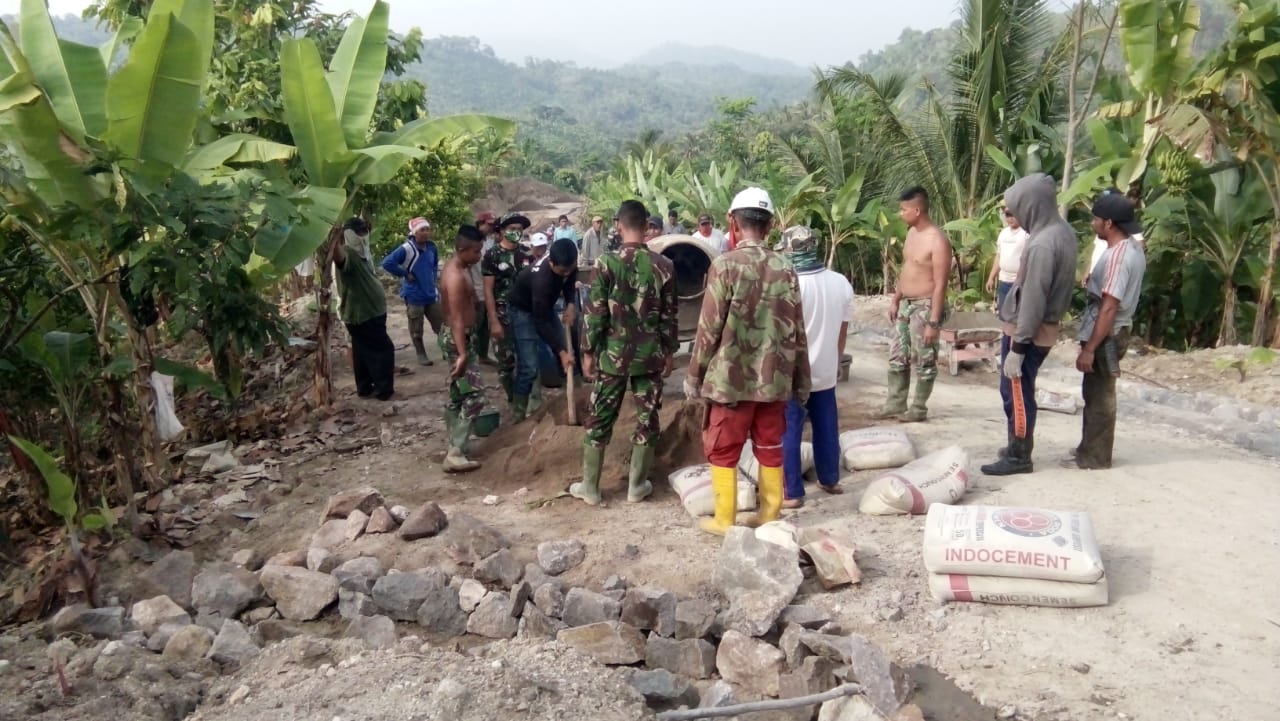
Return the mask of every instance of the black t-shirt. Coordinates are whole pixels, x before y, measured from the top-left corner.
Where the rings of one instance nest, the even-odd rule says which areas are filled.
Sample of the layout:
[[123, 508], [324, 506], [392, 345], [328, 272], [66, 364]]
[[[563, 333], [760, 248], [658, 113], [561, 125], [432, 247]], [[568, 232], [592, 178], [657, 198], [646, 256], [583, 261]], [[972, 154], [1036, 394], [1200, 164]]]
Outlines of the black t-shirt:
[[566, 350], [563, 338], [552, 323], [557, 298], [563, 298], [566, 306], [577, 304], [576, 293], [577, 271], [576, 267], [566, 278], [555, 273], [549, 260], [539, 265], [526, 267], [519, 272], [508, 297], [508, 306], [531, 314], [540, 337], [557, 353]]

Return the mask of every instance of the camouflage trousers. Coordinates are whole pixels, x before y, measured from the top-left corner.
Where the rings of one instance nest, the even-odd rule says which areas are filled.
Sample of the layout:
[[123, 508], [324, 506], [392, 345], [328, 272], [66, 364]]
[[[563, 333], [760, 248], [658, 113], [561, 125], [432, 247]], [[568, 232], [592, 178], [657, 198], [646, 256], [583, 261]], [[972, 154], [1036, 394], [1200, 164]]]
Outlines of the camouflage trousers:
[[[484, 409], [486, 402], [475, 346], [475, 335], [468, 330], [464, 343], [467, 350], [467, 363], [465, 372], [461, 377], [450, 381], [447, 411], [458, 413], [459, 417], [467, 421], [474, 421]], [[459, 357], [454, 341], [454, 335], [451, 326], [444, 324], [437, 339], [447, 368], [452, 366]]]
[[[933, 379], [937, 376], [938, 340], [930, 344], [924, 343], [923, 334], [931, 317], [932, 299], [904, 299], [900, 301], [895, 333], [891, 339], [889, 365], [891, 371], [904, 372], [915, 366], [919, 379]], [[944, 322], [949, 317], [949, 309], [944, 308], [941, 318]]]
[[514, 334], [511, 324], [509, 310], [505, 303], [498, 303], [497, 308], [497, 315], [499, 322], [504, 330], [504, 337], [500, 340], [496, 338], [490, 338], [490, 349], [497, 368], [500, 382], [507, 395], [507, 400], [511, 400], [516, 367], [516, 362]]
[[591, 411], [586, 423], [587, 429], [585, 444], [599, 448], [606, 446], [611, 440], [614, 426], [619, 417], [625, 394], [629, 385], [636, 405], [636, 427], [632, 436], [632, 445], [655, 447], [660, 433], [659, 416], [664, 382], [661, 374], [626, 376], [617, 376], [600, 373], [596, 378], [591, 399]]

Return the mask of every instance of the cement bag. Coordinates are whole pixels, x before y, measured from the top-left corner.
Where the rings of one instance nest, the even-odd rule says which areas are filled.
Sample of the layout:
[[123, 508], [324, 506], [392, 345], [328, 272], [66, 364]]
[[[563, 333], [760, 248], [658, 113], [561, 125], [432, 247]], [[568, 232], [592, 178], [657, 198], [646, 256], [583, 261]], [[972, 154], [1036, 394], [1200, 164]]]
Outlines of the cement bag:
[[959, 500], [965, 493], [969, 479], [967, 471], [967, 454], [960, 446], [953, 446], [914, 461], [899, 469], [882, 475], [870, 483], [863, 494], [859, 506], [860, 512], [872, 515], [923, 514], [934, 504], [949, 504]]
[[1039, 409], [1071, 415], [1077, 414], [1078, 408], [1076, 396], [1037, 388], [1035, 396], [1036, 404]]
[[915, 450], [907, 434], [898, 427], [873, 427], [840, 433], [839, 440], [844, 469], [851, 471], [899, 467], [910, 462], [916, 458]]
[[1040, 579], [1092, 584], [1102, 578], [1104, 569], [1088, 514], [1084, 512], [1066, 512], [1029, 508], [974, 506], [967, 507], [936, 504], [930, 508], [926, 519], [923, 552], [926, 569], [932, 573]]
[[1057, 581], [989, 576], [971, 576], [952, 574], [929, 574], [929, 585], [933, 598], [940, 602], [960, 601], [1012, 605], [1021, 605], [1075, 608], [1102, 606], [1108, 604], [1108, 588], [1105, 576], [1096, 582], [1088, 584]]
[[[711, 485], [711, 468], [709, 464], [701, 464], [680, 469], [669, 475], [670, 485], [678, 495], [685, 510], [693, 517], [714, 515], [714, 492]], [[754, 485], [739, 477], [737, 485], [737, 511], [748, 511], [756, 508], [756, 489]]]
[[157, 435], [164, 441], [172, 440], [180, 435], [185, 429], [176, 415], [174, 397], [174, 377], [154, 371], [150, 375], [150, 382], [155, 400], [155, 419]]
[[823, 587], [827, 589], [860, 582], [861, 575], [854, 559], [856, 548], [852, 540], [847, 534], [822, 528], [806, 527], [799, 534], [800, 550], [807, 555], [814, 564], [816, 573]]
[[[737, 468], [740, 475], [744, 477], [754, 484], [759, 484], [759, 463], [755, 456], [751, 442], [747, 440], [744, 444]], [[814, 455], [812, 442], [802, 442], [800, 451], [801, 459], [801, 474], [807, 473], [814, 468]]]

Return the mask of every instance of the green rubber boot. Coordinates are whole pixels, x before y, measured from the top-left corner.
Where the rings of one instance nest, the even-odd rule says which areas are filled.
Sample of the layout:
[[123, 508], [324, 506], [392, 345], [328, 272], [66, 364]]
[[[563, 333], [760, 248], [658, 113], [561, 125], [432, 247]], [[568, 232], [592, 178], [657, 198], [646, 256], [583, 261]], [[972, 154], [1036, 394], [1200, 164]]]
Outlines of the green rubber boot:
[[529, 396], [513, 395], [510, 406], [513, 424], [522, 422], [526, 417], [528, 413], [529, 401]]
[[649, 475], [654, 461], [655, 447], [633, 445], [630, 464], [628, 493], [627, 502], [632, 503], [637, 503], [642, 501], [653, 493], [653, 487], [649, 479]]
[[910, 369], [905, 369], [901, 371], [890, 369], [888, 373], [888, 394], [885, 404], [879, 412], [873, 414], [872, 419], [883, 419], [894, 418], [901, 415], [907, 411], [907, 405], [910, 382]]
[[583, 446], [583, 481], [570, 485], [569, 494], [589, 505], [594, 506], [601, 504], [599, 484], [605, 452], [605, 448], [588, 445]]
[[457, 410], [446, 409], [445, 416], [449, 442], [449, 448], [442, 468], [449, 473], [460, 473], [472, 471], [480, 468], [480, 463], [467, 458], [466, 450], [469, 440], [472, 423], [462, 418]]
[[926, 420], [928, 415], [927, 402], [933, 390], [935, 378], [918, 378], [913, 399], [910, 407], [903, 416], [903, 420], [907, 422], [922, 422]]

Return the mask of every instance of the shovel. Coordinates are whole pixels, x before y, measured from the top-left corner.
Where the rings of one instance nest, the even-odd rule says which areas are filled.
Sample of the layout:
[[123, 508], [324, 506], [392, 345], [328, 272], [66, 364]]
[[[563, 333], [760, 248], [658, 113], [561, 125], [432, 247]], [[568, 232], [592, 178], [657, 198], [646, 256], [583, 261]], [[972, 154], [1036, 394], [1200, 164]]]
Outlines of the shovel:
[[[575, 395], [575, 373], [573, 368], [566, 372], [566, 397], [568, 406], [567, 411], [568, 424], [574, 426], [579, 425], [576, 408]], [[564, 330], [566, 348], [572, 353], [571, 333], [570, 329], [567, 325]]]

